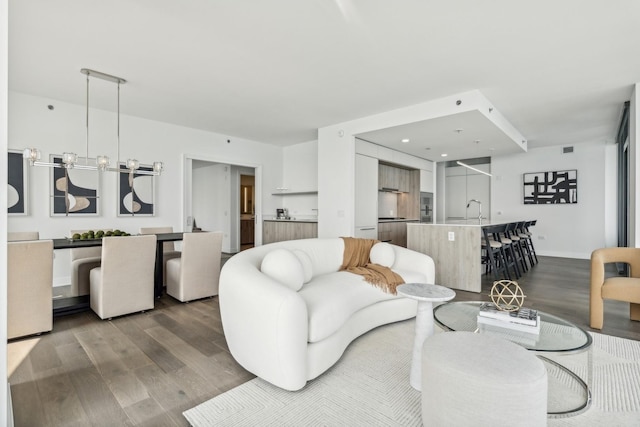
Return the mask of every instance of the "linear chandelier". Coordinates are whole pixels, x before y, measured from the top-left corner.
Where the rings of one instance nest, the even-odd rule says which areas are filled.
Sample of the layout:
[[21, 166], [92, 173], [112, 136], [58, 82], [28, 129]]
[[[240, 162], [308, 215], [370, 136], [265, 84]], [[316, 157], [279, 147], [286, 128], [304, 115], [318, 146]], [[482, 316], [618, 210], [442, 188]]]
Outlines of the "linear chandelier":
[[492, 177], [492, 174], [489, 173], [473, 167], [460, 161], [457, 161], [456, 163], [461, 166], [465, 167], [469, 169], [480, 173], [486, 175], [490, 177]]
[[[160, 175], [164, 167], [162, 162], [153, 162], [152, 170], [139, 170], [140, 164], [138, 160], [134, 159], [127, 159], [124, 163], [125, 169], [120, 169], [120, 85], [126, 83], [125, 79], [97, 71], [84, 68], [79, 71], [86, 76], [86, 150], [85, 157], [79, 157], [75, 152], [63, 152], [62, 156], [61, 163], [45, 162], [40, 161], [41, 155], [40, 149], [32, 148], [26, 148], [23, 153], [23, 157], [29, 161], [29, 165], [34, 166], [42, 166], [56, 168], [75, 169], [103, 171], [109, 171], [123, 173], [135, 173], [139, 175]], [[117, 84], [117, 156], [116, 167], [110, 167], [110, 160], [108, 156], [104, 155], [97, 155], [95, 161], [90, 164], [89, 151], [89, 85], [90, 77], [99, 78]]]

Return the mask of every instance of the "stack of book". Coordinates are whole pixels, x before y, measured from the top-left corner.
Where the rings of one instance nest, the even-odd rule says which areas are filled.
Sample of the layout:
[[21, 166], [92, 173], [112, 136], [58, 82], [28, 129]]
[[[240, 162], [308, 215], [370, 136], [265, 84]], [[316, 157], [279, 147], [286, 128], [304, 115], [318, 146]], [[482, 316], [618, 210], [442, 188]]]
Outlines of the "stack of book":
[[516, 311], [504, 311], [499, 309], [491, 302], [482, 303], [477, 317], [477, 321], [479, 326], [485, 325], [495, 327], [508, 329], [531, 334], [539, 335], [540, 331], [540, 317], [536, 309], [522, 308]]

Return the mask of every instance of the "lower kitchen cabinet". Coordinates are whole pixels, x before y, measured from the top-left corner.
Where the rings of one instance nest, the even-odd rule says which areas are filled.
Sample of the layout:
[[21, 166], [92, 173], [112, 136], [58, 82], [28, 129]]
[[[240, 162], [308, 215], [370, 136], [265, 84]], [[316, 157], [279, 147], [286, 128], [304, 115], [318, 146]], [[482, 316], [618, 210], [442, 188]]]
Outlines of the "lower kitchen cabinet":
[[273, 220], [275, 221], [264, 221], [263, 226], [263, 244], [272, 243], [282, 241], [312, 238], [316, 238], [318, 235], [318, 231], [317, 222], [284, 221]]
[[399, 246], [406, 247], [407, 245], [407, 222], [418, 222], [416, 221], [396, 221], [394, 222], [380, 222], [378, 225], [378, 240]]

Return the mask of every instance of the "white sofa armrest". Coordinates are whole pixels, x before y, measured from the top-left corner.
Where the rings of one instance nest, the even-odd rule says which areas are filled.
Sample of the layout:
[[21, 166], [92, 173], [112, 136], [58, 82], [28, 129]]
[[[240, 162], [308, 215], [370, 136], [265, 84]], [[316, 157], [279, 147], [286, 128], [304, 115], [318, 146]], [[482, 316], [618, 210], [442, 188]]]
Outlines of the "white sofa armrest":
[[266, 380], [284, 389], [293, 391], [301, 389], [307, 382], [307, 355], [308, 321], [307, 306], [297, 292], [261, 273], [257, 267], [243, 259], [240, 253], [226, 262], [221, 272], [219, 294], [222, 324], [229, 349], [234, 358], [249, 371]]
[[431, 284], [435, 284], [435, 265], [433, 259], [428, 255], [395, 245], [390, 245], [393, 247], [395, 254], [395, 261], [391, 268], [394, 269], [415, 271], [423, 274], [427, 278], [427, 282]]

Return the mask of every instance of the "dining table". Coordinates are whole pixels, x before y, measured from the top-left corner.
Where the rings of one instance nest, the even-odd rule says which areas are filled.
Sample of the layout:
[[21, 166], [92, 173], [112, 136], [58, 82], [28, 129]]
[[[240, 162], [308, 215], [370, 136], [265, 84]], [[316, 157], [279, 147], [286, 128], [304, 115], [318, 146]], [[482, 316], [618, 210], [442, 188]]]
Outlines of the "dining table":
[[[163, 250], [163, 244], [167, 242], [183, 241], [184, 232], [173, 232], [171, 233], [162, 233], [156, 234], [156, 249], [154, 267], [154, 297], [159, 298], [162, 296], [164, 287]], [[53, 313], [54, 317], [75, 313], [86, 310], [90, 308], [89, 295], [76, 296], [54, 299], [53, 304]], [[53, 250], [65, 249], [82, 248], [102, 246], [102, 239], [80, 239], [58, 238], [53, 240]]]

